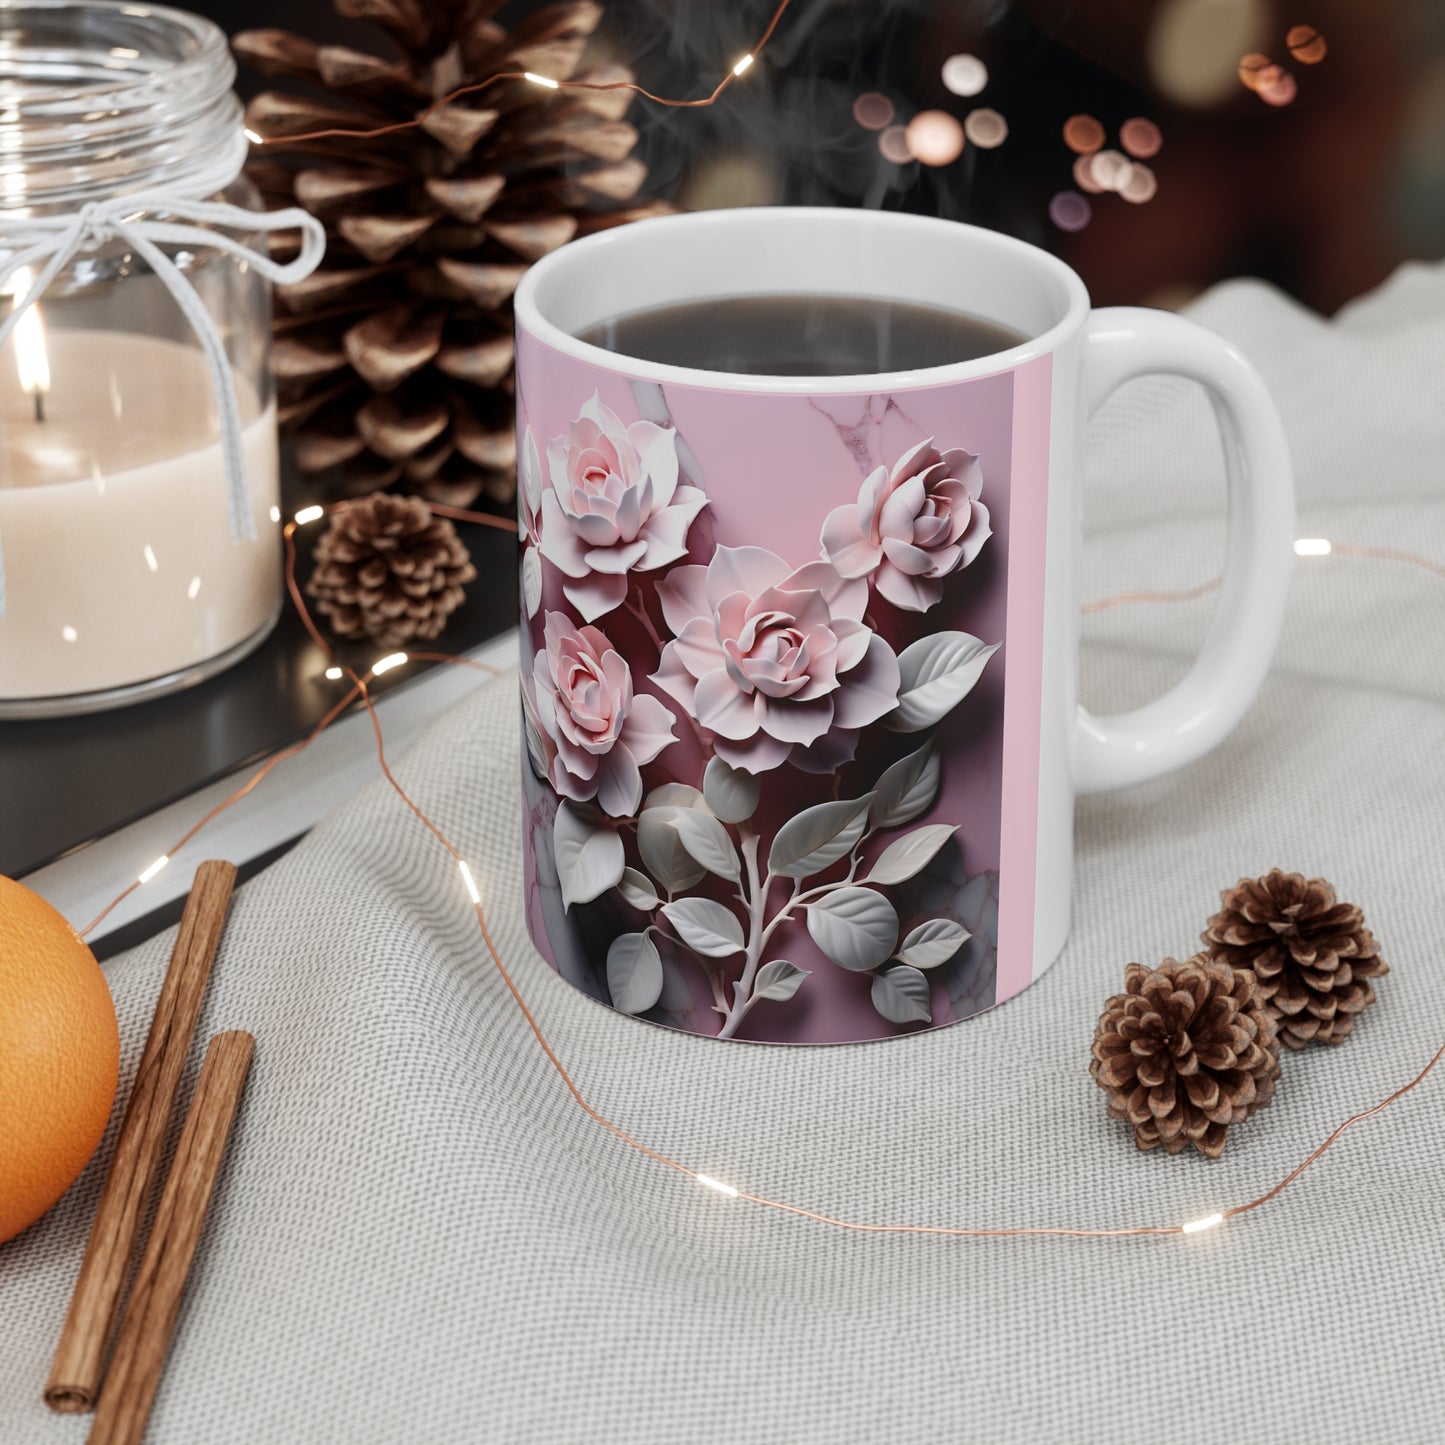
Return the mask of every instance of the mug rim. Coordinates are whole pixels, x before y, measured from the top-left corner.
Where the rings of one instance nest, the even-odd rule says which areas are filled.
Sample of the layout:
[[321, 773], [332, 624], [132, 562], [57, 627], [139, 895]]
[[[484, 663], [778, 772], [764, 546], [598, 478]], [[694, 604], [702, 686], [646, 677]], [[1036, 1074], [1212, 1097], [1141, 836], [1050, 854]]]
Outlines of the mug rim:
[[[1092, 305], [1081, 277], [1061, 259], [1023, 240], [966, 223], [935, 217], [837, 207], [772, 206], [723, 209], [645, 218], [568, 243], [529, 266], [514, 295], [516, 327], [550, 348], [590, 366], [625, 373], [632, 378], [666, 384], [755, 393], [858, 393], [942, 385], [1005, 372], [1054, 351], [1081, 329]], [[655, 362], [585, 342], [546, 316], [540, 292], [566, 269], [596, 264], [610, 253], [619, 254], [644, 234], [665, 226], [681, 232], [727, 228], [754, 229], [779, 223], [782, 218], [901, 232], [948, 229], [961, 232], [960, 245], [989, 248], [1015, 262], [1036, 267], [1061, 285], [1068, 299], [1064, 315], [1043, 330], [1012, 347], [966, 361], [900, 371], [846, 374], [780, 375], [729, 372]]]

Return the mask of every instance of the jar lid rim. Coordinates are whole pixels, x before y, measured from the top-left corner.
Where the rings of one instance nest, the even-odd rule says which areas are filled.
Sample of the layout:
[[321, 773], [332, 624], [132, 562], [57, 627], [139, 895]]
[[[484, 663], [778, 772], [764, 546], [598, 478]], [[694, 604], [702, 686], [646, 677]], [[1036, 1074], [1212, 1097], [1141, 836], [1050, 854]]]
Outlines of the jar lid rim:
[[[218, 61], [235, 73], [226, 36], [214, 20], [167, 5], [138, 4], [131, 0], [10, 0], [0, 6], [0, 29], [29, 12], [81, 11], [115, 16], [133, 22], [157, 21], [156, 33], [184, 37], [182, 43], [189, 43], [188, 52], [166, 64], [137, 68], [116, 64], [112, 82], [98, 77], [69, 85], [48, 84], [31, 89], [9, 88], [3, 96], [4, 109], [0, 111], [0, 126], [32, 116], [61, 113], [77, 102], [92, 108], [99, 100], [122, 105], [129, 96], [133, 104], [143, 103], [147, 95], [160, 85], [169, 86], [188, 81], [192, 77], [213, 79]], [[14, 73], [6, 74], [4, 57], [0, 55], [0, 79], [18, 80]], [[127, 58], [141, 59], [140, 53]]]

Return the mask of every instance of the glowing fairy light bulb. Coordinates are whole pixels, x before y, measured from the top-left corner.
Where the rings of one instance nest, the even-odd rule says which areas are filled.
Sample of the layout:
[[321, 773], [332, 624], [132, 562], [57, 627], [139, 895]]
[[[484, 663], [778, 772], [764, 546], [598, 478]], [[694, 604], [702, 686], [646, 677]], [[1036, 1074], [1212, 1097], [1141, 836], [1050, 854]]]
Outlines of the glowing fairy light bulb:
[[157, 876], [170, 860], [168, 854], [162, 854], [139, 874], [137, 880], [139, 884], [144, 885]]
[[526, 80], [541, 87], [552, 89], [559, 89], [561, 84], [556, 80], [527, 70], [524, 74]]
[[1222, 1224], [1224, 1220], [1223, 1214], [1218, 1212], [1186, 1223], [1181, 1226], [1181, 1232], [1185, 1234], [1192, 1234], [1204, 1231]]
[[694, 1175], [698, 1184], [720, 1193], [729, 1198], [737, 1198], [740, 1192], [736, 1187], [702, 1173], [698, 1173]]
[[754, 63], [754, 57], [750, 52], [741, 56], [731, 69], [734, 76], [740, 76]]
[[473, 905], [478, 905], [482, 902], [480, 893], [471, 871], [466, 861], [459, 858], [458, 863], [460, 872]]

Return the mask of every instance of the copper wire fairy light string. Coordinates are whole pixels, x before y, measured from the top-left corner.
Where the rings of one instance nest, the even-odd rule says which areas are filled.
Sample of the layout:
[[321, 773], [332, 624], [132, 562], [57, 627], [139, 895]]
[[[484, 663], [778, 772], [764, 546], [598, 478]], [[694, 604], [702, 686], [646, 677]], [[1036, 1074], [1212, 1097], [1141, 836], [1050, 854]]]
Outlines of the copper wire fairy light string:
[[684, 100], [661, 96], [632, 81], [593, 82], [557, 79], [528, 71], [498, 72], [482, 80], [457, 88], [438, 99], [410, 119], [372, 128], [327, 128], [306, 132], [264, 136], [247, 131], [254, 144], [290, 145], [325, 139], [371, 139], [418, 128], [433, 114], [460, 99], [506, 81], [524, 81], [550, 90], [629, 91], [665, 108], [684, 109], [704, 108], [715, 104], [729, 86], [753, 64], [769, 41], [792, 0], [781, 0], [759, 40], [730, 69], [706, 97]]
[[[1270, 1203], [1321, 1158], [1351, 1127], [1386, 1110], [1425, 1080], [1445, 1056], [1444, 1043], [1418, 1074], [1377, 1104], [1342, 1121], [1318, 1147], [1270, 1189], [1246, 1202], [1183, 1224], [1129, 1226], [1110, 1229], [1055, 1226], [980, 1227], [858, 1221], [840, 1217], [734, 1187], [705, 1174], [636, 1139], [587, 1099], [554, 1049], [503, 960], [488, 926], [485, 908], [464, 856], [398, 781], [387, 759], [382, 728], [365, 678], [348, 666], [341, 670], [352, 679], [352, 687], [301, 742], [274, 756], [241, 788], [211, 810], [175, 844], [173, 853], [197, 834], [209, 821], [248, 794], [279, 762], [302, 751], [358, 697], [365, 708], [372, 727], [381, 772], [404, 805], [427, 828], [457, 864], [470, 893], [481, 936], [493, 964], [539, 1046], [576, 1105], [594, 1121], [636, 1152], [725, 1196], [830, 1227], [861, 1233], [983, 1238], [1046, 1236], [1097, 1239], [1148, 1236], [1183, 1236], [1211, 1228]], [[286, 586], [308, 633], [329, 656], [335, 655], [311, 615], [295, 576], [296, 561], [295, 532], [299, 524], [294, 520], [285, 525]], [[1345, 555], [1409, 563], [1445, 578], [1445, 567], [1419, 555], [1394, 549], [1326, 543], [1323, 550]], [[499, 675], [499, 669], [451, 653], [409, 653], [407, 658], [468, 665]], [[436, 507], [453, 518], [516, 530], [508, 521], [458, 509]], [[1183, 594], [1128, 594], [1137, 601], [1202, 596], [1208, 586]], [[134, 882], [83, 931], [87, 933], [140, 884]], [[347, 507], [343, 501], [310, 513], [312, 518]]]

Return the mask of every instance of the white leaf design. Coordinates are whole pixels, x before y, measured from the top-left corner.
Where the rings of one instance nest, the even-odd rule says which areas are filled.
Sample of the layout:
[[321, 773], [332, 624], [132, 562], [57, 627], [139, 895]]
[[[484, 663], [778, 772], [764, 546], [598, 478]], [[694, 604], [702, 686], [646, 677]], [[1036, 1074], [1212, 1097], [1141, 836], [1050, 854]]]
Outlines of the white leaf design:
[[701, 791], [683, 784], [664, 784], [652, 790], [646, 797], [638, 822], [637, 840], [640, 853], [651, 875], [668, 891], [674, 893], [693, 887], [705, 876], [706, 870], [691, 857], [671, 823], [684, 810], [697, 808], [706, 811], [707, 807]]
[[530, 765], [536, 776], [544, 782], [549, 782], [547, 768], [546, 757], [540, 730], [524, 700], [522, 709], [525, 744]]
[[[519, 468], [520, 491], [527, 510], [535, 515], [540, 506], [543, 486], [542, 466], [539, 451], [530, 426], [525, 429], [524, 441]], [[527, 540], [529, 535], [524, 529], [522, 539]], [[526, 511], [522, 513], [525, 520]]]
[[899, 961], [919, 969], [928, 969], [946, 963], [971, 936], [968, 930], [952, 919], [939, 918], [927, 921], [910, 931], [895, 956]]
[[723, 958], [745, 951], [741, 925], [733, 913], [717, 901], [701, 898], [684, 898], [664, 905], [662, 911], [675, 928], [681, 940], [694, 952], [708, 957]]
[[768, 868], [776, 876], [804, 878], [823, 871], [849, 854], [867, 828], [873, 793], [861, 799], [829, 802], [806, 809], [784, 824], [775, 837], [769, 855]]
[[896, 731], [915, 732], [934, 725], [950, 712], [973, 688], [999, 644], [985, 644], [979, 639], [963, 632], [941, 632], [921, 639], [908, 647], [899, 657], [901, 679], [898, 708], [885, 719], [886, 725]]
[[521, 566], [523, 595], [528, 619], [535, 618], [541, 604], [543, 580], [540, 554], [536, 548], [531, 545], [524, 547]]
[[930, 738], [923, 747], [894, 763], [883, 774], [876, 785], [872, 814], [872, 826], [876, 829], [894, 828], [917, 818], [933, 804], [941, 782], [941, 764], [934, 741]]
[[881, 972], [874, 977], [871, 989], [871, 997], [874, 1007], [885, 1019], [898, 1024], [921, 1022], [931, 1022], [930, 987], [924, 975], [916, 969], [905, 965], [896, 965]]
[[865, 887], [845, 887], [827, 894], [807, 907], [807, 927], [815, 943], [834, 963], [852, 971], [868, 971], [885, 962], [893, 952], [898, 938], [898, 918], [893, 906], [879, 893]]
[[756, 975], [752, 998], [783, 1002], [793, 996], [809, 973], [786, 960], [779, 959], [765, 963]]
[[865, 881], [877, 885], [892, 885], [905, 881], [920, 872], [957, 831], [957, 825], [932, 824], [917, 828], [892, 842], [878, 858]]
[[629, 1014], [639, 1014], [653, 1007], [661, 996], [664, 980], [662, 964], [658, 950], [646, 931], [621, 934], [609, 947], [606, 962], [606, 975], [609, 994], [614, 1007]]
[[591, 901], [621, 880], [625, 866], [624, 848], [620, 836], [609, 828], [597, 824], [572, 804], [564, 799], [559, 805], [553, 829], [553, 849], [565, 910], [573, 904]]
[[723, 825], [716, 817], [698, 810], [679, 810], [670, 818], [670, 826], [677, 832], [688, 854], [709, 871], [734, 883], [740, 880], [740, 861], [732, 841]]
[[758, 777], [745, 771], [733, 768], [721, 758], [713, 757], [704, 771], [703, 790], [705, 798], [715, 815], [724, 823], [737, 824], [745, 821], [753, 815], [760, 799], [761, 783]]
[[625, 901], [635, 908], [648, 913], [658, 907], [661, 901], [648, 878], [640, 871], [631, 867], [626, 867], [617, 887]]
[[631, 386], [635, 402], [640, 416], [644, 419], [660, 425], [671, 425], [672, 418], [661, 386], [657, 383], [638, 379], [632, 381]]
[[703, 795], [700, 790], [689, 785], [678, 783], [666, 783], [653, 788], [646, 796], [643, 803], [643, 811], [662, 807], [701, 808], [708, 809]]

